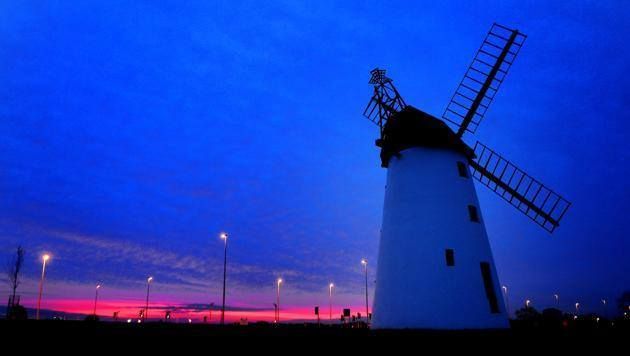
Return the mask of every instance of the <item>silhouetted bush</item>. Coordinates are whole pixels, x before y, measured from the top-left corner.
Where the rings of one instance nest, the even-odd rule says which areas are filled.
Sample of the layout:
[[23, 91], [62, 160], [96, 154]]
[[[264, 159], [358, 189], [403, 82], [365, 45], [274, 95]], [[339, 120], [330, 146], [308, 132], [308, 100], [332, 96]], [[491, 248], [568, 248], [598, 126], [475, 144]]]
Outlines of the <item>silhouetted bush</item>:
[[543, 310], [542, 314], [542, 318], [544, 322], [549, 323], [551, 322], [556, 323], [560, 323], [563, 319], [563, 313], [561, 310], [554, 308], [548, 308]]
[[[627, 317], [630, 317], [630, 291], [625, 291], [617, 300], [617, 306], [620, 312], [620, 315], [623, 315]], [[623, 314], [626, 313], [625, 315]]]
[[84, 320], [88, 322], [98, 322], [100, 319], [98, 315], [92, 314], [91, 315], [87, 315]]
[[547, 308], [542, 311], [541, 318], [541, 322], [543, 327], [550, 328], [561, 328], [569, 324], [567, 320], [572, 317], [569, 315], [565, 315], [561, 310], [554, 308]]
[[526, 321], [532, 322], [541, 320], [541, 315], [535, 308], [531, 307], [523, 307], [525, 308], [517, 309], [515, 313], [517, 320]]
[[14, 305], [10, 307], [9, 307], [7, 311], [7, 319], [12, 320], [25, 320], [28, 318], [26, 309], [23, 306], [19, 305]]

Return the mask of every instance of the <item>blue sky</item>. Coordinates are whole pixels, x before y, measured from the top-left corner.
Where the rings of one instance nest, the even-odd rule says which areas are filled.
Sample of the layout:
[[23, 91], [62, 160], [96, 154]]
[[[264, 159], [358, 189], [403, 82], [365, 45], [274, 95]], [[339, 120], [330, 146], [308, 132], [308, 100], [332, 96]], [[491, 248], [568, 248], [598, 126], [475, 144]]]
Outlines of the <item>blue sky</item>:
[[[361, 305], [361, 256], [375, 262], [385, 179], [374, 142], [378, 129], [360, 115], [370, 96], [369, 69], [385, 67], [407, 102], [439, 117], [487, 30], [494, 21], [517, 28], [529, 37], [476, 135], [465, 138], [471, 144], [480, 139], [574, 203], [558, 230], [551, 236], [483, 187], [478, 192], [501, 282], [509, 286], [512, 305], [528, 298], [541, 307], [552, 304], [552, 293], [559, 293], [567, 308], [576, 300], [594, 311], [600, 298], [613, 298], [630, 287], [630, 268], [627, 215], [630, 192], [627, 181], [630, 53], [626, 42], [630, 32], [629, 5], [622, 1], [540, 2], [371, 2], [353, 3], [317, 2], [160, 1], [95, 1], [69, 2], [1, 1], [0, 6], [0, 123], [3, 134], [0, 148], [0, 250], [7, 258], [16, 244], [22, 243], [28, 251], [26, 277], [36, 280], [39, 253], [50, 250], [55, 257], [49, 271], [51, 295], [62, 298], [68, 285], [89, 297], [94, 280], [127, 291], [139, 290], [147, 274], [156, 275], [156, 290], [184, 303], [218, 301], [222, 250], [217, 234], [224, 230], [230, 233], [230, 294], [232, 304], [255, 306], [271, 304], [275, 276], [285, 277], [288, 303], [301, 306], [324, 304], [329, 280], [337, 284], [341, 303]], [[29, 283], [22, 294], [34, 295]]]

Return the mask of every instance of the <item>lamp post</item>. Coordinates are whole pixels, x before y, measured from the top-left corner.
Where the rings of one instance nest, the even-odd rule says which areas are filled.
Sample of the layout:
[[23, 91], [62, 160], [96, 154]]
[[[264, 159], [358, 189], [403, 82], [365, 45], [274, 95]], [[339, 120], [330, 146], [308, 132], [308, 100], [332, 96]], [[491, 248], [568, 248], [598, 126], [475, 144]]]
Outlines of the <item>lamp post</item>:
[[369, 312], [368, 291], [368, 273], [367, 266], [368, 268], [368, 263], [367, 259], [363, 258], [360, 263], [364, 266], [365, 278], [365, 296], [366, 316], [366, 322], [368, 325], [370, 320], [369, 316]]
[[601, 301], [603, 305], [603, 317], [607, 317], [607, 300], [605, 299], [601, 299]]
[[100, 284], [97, 284], [95, 288], [95, 293], [94, 306], [93, 315], [96, 316], [97, 309], [98, 293], [101, 286]]
[[278, 278], [277, 281], [277, 291], [276, 310], [276, 324], [279, 324], [280, 320], [280, 287], [283, 281], [282, 278]]
[[559, 309], [559, 294], [554, 294], [554, 296], [556, 303], [556, 309]]
[[226, 276], [227, 254], [227, 248], [228, 234], [224, 232], [220, 234], [220, 238], [224, 241], [224, 255], [223, 282], [222, 301], [221, 318], [221, 322], [220, 320], [221, 325], [224, 325], [225, 311], [225, 306], [226, 284]]
[[332, 291], [334, 287], [334, 285], [335, 284], [331, 283], [329, 285], [329, 321], [332, 322]]
[[578, 302], [575, 303], [576, 317], [577, 317], [579, 313], [579, 309], [580, 303]]
[[530, 308], [529, 307], [531, 303], [531, 302], [528, 298], [525, 302], [526, 308]]
[[503, 285], [502, 288], [503, 294], [504, 292], [504, 297], [506, 305], [506, 311], [509, 319], [510, 312], [508, 294], [508, 290], [507, 286]]
[[49, 254], [44, 254], [42, 257], [42, 261], [43, 261], [41, 277], [39, 285], [39, 292], [37, 306], [36, 316], [36, 320], [40, 320], [40, 313], [41, 301], [43, 290], [43, 285], [45, 277], [45, 273], [47, 261], [51, 258]]
[[146, 298], [145, 311], [143, 314], [143, 321], [144, 321], [148, 318], [149, 302], [150, 286], [153, 279], [153, 277], [151, 276], [147, 278], [147, 285]]

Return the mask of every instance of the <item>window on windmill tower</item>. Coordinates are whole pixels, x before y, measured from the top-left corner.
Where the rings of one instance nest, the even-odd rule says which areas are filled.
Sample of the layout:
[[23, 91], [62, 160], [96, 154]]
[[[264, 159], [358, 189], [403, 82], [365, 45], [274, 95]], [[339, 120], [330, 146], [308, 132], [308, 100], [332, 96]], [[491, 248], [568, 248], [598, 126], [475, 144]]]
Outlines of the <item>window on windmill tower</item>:
[[478, 212], [476, 207], [472, 205], [468, 205], [469, 216], [471, 221], [474, 222], [480, 222]]
[[453, 266], [455, 265], [454, 256], [454, 250], [452, 249], [447, 249], [445, 250], [445, 254], [446, 262], [447, 266]]
[[491, 313], [500, 313], [497, 296], [495, 292], [492, 277], [490, 266], [489, 262], [481, 262], [480, 265], [483, 282]]
[[467, 166], [464, 162], [458, 161], [457, 164], [459, 175], [461, 177], [468, 178], [468, 171]]

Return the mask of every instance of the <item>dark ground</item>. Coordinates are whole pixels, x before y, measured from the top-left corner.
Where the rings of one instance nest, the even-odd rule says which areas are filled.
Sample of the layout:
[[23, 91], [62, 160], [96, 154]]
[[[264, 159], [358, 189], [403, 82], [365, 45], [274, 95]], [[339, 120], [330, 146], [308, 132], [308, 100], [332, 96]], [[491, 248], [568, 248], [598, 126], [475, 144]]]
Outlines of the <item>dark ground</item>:
[[[478, 350], [503, 349], [507, 347], [513, 351], [528, 349], [543, 351], [594, 348], [602, 352], [604, 348], [615, 349], [617, 354], [628, 354], [630, 343], [630, 330], [627, 325], [618, 325], [614, 328], [591, 325], [573, 325], [569, 327], [533, 327], [529, 325], [517, 325], [507, 330], [461, 331], [401, 330], [397, 331], [358, 329], [297, 324], [289, 324], [276, 327], [269, 325], [253, 325], [245, 326], [229, 325], [222, 327], [217, 325], [161, 323], [131, 324], [124, 323], [48, 320], [7, 321], [3, 319], [0, 323], [0, 336], [5, 340], [38, 340], [45, 344], [51, 342], [68, 346], [84, 344], [110, 346], [134, 345], [151, 348], [210, 345], [217, 346], [229, 339], [230, 348], [245, 349], [269, 343], [273, 345], [293, 345], [290, 350], [316, 351], [325, 343], [363, 349], [372, 345], [377, 346], [413, 347], [415, 351], [430, 350], [452, 351], [472, 347]], [[441, 352], [432, 352], [428, 354], [441, 354]]]

